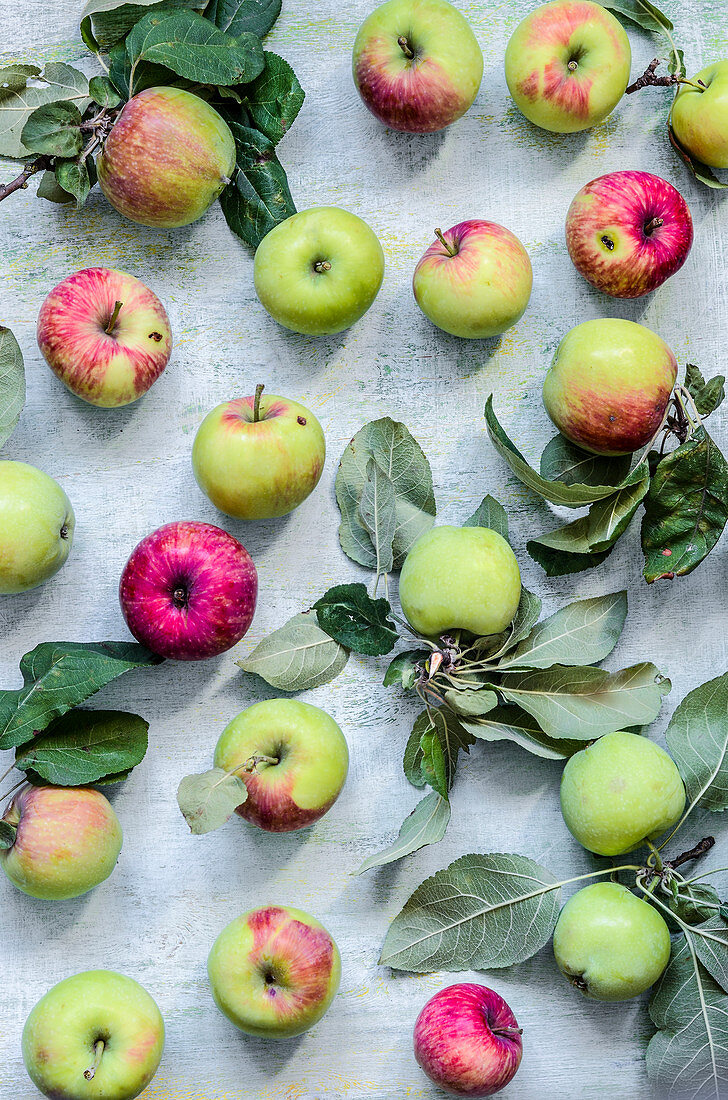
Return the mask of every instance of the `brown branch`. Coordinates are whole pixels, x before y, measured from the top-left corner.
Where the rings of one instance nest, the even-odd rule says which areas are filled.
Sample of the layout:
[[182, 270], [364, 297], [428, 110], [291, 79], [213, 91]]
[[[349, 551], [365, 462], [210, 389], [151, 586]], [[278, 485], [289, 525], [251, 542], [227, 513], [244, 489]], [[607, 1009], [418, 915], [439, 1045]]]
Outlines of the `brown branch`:
[[699, 858], [712, 849], [715, 844], [715, 837], [709, 836], [702, 840], [692, 848], [673, 859], [665, 862], [665, 867], [669, 867], [673, 869], [689, 861]]
[[0, 201], [1, 201], [16, 191], [27, 188], [29, 179], [36, 173], [50, 168], [53, 162], [51, 156], [43, 155], [36, 158], [36, 160], [29, 163], [17, 177], [9, 183], [0, 187]]

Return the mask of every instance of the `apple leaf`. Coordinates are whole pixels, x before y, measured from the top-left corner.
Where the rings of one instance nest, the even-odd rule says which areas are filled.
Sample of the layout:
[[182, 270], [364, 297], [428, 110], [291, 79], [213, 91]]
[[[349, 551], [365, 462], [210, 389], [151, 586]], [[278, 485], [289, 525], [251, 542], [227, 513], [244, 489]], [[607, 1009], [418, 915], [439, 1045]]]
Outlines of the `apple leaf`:
[[242, 669], [259, 676], [276, 689], [291, 692], [299, 692], [323, 685], [338, 676], [347, 664], [349, 651], [321, 629], [314, 615], [310, 612], [296, 615], [285, 624], [262, 640], [247, 658], [237, 662]]
[[217, 829], [227, 822], [238, 807], [245, 802], [248, 796], [247, 787], [241, 777], [227, 772], [219, 767], [200, 774], [185, 776], [180, 782], [177, 793], [179, 807], [193, 834], [202, 835]]
[[394, 485], [389, 477], [372, 457], [367, 464], [366, 479], [359, 506], [359, 520], [368, 533], [376, 555], [376, 577], [393, 571], [393, 545], [397, 527], [396, 495]]
[[713, 189], [726, 189], [728, 185], [717, 178], [711, 168], [698, 160], [680, 144], [668, 120], [668, 136], [673, 147], [690, 171], [696, 180]]
[[143, 759], [148, 747], [148, 723], [137, 715], [119, 711], [90, 711], [76, 708], [52, 722], [43, 733], [16, 753], [15, 766], [24, 772], [30, 770], [44, 781], [59, 786], [82, 786], [122, 772], [126, 774]]
[[247, 97], [246, 105], [255, 127], [273, 142], [277, 144], [286, 134], [295, 120], [304, 102], [305, 94], [292, 68], [283, 58], [267, 50], [264, 54], [265, 66], [262, 72], [246, 89]]
[[520, 855], [494, 853], [485, 855], [465, 855], [423, 882], [412, 895], [389, 927], [379, 962], [393, 969], [417, 972], [482, 970], [506, 967], [530, 958], [548, 942], [559, 914], [560, 885], [551, 873], [532, 860]]
[[81, 151], [83, 144], [83, 139], [80, 127], [82, 119], [81, 113], [73, 102], [62, 101], [42, 105], [31, 113], [22, 130], [21, 140], [26, 149], [33, 153], [65, 157], [73, 157]]
[[469, 753], [470, 746], [475, 743], [473, 738], [464, 727], [455, 713], [445, 708], [435, 708], [429, 714], [426, 710], [417, 719], [413, 730], [419, 730], [421, 754], [420, 763], [421, 775], [429, 785], [443, 797], [447, 798], [455, 777], [458, 759], [461, 752]]
[[670, 31], [674, 29], [673, 24], [658, 8], [647, 0], [604, 0], [602, 5], [614, 13], [645, 30], [662, 34], [665, 30]]
[[716, 910], [707, 920], [683, 929], [683, 933], [703, 966], [724, 991], [728, 992], [728, 926]]
[[89, 82], [89, 91], [92, 98], [97, 105], [106, 108], [112, 108], [117, 106], [121, 103], [121, 99], [114, 87], [106, 76], [94, 76]]
[[403, 771], [409, 783], [418, 789], [422, 789], [428, 785], [422, 769], [423, 755], [421, 743], [422, 734], [427, 723], [423, 723], [420, 715], [416, 720], [408, 739], [403, 758]]
[[397, 684], [407, 690], [411, 690], [421, 674], [423, 663], [428, 659], [431, 651], [425, 650], [402, 651], [394, 657], [387, 668], [383, 682], [384, 686], [391, 686]]
[[0, 820], [0, 849], [11, 849], [15, 842], [17, 833], [17, 826], [14, 825], [7, 821]]
[[97, 175], [95, 165], [92, 157], [88, 157], [83, 161], [57, 159], [55, 165], [55, 177], [60, 189], [74, 198], [79, 206], [83, 205], [91, 188], [97, 182]]
[[447, 705], [457, 715], [459, 720], [464, 722], [465, 718], [479, 717], [488, 713], [498, 706], [498, 696], [493, 690], [460, 689], [449, 689], [444, 691], [444, 698]]
[[58, 183], [54, 170], [45, 170], [42, 174], [36, 193], [38, 197], [59, 204], [66, 204], [74, 201], [74, 197], [63, 189]]
[[[519, 604], [516, 614], [501, 645], [497, 645], [488, 656], [489, 660], [494, 662], [504, 654], [508, 652], [529, 635], [540, 616], [542, 604], [541, 599], [522, 586]], [[482, 649], [490, 639], [485, 638], [476, 641], [475, 646]]]
[[719, 914], [722, 904], [718, 895], [713, 887], [706, 883], [696, 882], [694, 883], [680, 883], [675, 897], [671, 894], [665, 898], [674, 918], [667, 914], [660, 906], [655, 906], [660, 910], [672, 932], [678, 932], [683, 931], [680, 922], [690, 925], [700, 924]]
[[211, 0], [204, 15], [214, 22], [216, 26], [230, 34], [236, 35], [245, 32], [251, 32], [262, 38], [271, 30], [281, 12], [282, 0]]
[[450, 818], [451, 812], [449, 802], [434, 791], [424, 797], [405, 820], [395, 841], [383, 851], [366, 859], [354, 874], [359, 875], [373, 868], [392, 863], [429, 845], [440, 842], [445, 834]]
[[11, 64], [0, 69], [0, 100], [20, 90], [26, 88], [28, 80], [37, 78], [42, 71], [38, 66], [30, 64]]
[[285, 172], [276, 155], [274, 142], [258, 131], [229, 120], [236, 146], [236, 172], [232, 182], [223, 191], [219, 200], [226, 220], [231, 230], [255, 249], [266, 234], [279, 223], [296, 213]]
[[543, 731], [534, 718], [518, 706], [505, 704], [493, 708], [485, 716], [474, 719], [463, 719], [463, 725], [472, 736], [484, 741], [508, 740], [537, 756], [547, 759], [566, 759], [584, 748], [584, 741], [549, 737]]
[[521, 642], [514, 651], [502, 658], [498, 665], [498, 674], [507, 670], [546, 669], [554, 665], [591, 665], [603, 660], [615, 647], [622, 632], [628, 609], [627, 592], [623, 590], [603, 596], [570, 603], [536, 625], [526, 639]]
[[347, 649], [370, 656], [378, 656], [391, 652], [399, 637], [396, 626], [387, 616], [392, 612], [389, 602], [385, 598], [371, 599], [363, 583], [333, 586], [312, 606], [317, 614], [319, 626], [332, 638]]
[[725, 377], [721, 375], [714, 376], [707, 383], [698, 367], [689, 363], [686, 365], [685, 386], [693, 400], [699, 414], [703, 417], [707, 417], [719, 407], [725, 398]]
[[10, 438], [18, 422], [25, 400], [26, 393], [24, 363], [21, 350], [12, 332], [0, 324], [0, 448]]
[[586, 452], [559, 434], [552, 438], [543, 451], [540, 461], [540, 475], [548, 480], [560, 481], [568, 485], [578, 484], [589, 485], [609, 485], [618, 486], [629, 472], [631, 464], [631, 456], [607, 457]]
[[42, 75], [38, 79], [42, 81], [44, 86], [19, 87], [11, 93], [0, 97], [0, 156], [16, 159], [27, 157], [31, 152], [23, 143], [21, 135], [28, 119], [40, 106], [61, 101], [71, 101], [82, 113], [89, 104], [88, 79], [82, 72], [64, 63], [53, 62], [45, 65]]
[[689, 808], [688, 812], [699, 803], [704, 809], [721, 812], [728, 809], [728, 672], [692, 690], [681, 702], [672, 716], [666, 732], [667, 745], [685, 784]]
[[501, 504], [488, 494], [482, 501], [473, 515], [463, 523], [463, 527], [481, 527], [494, 530], [507, 541], [509, 537], [509, 529], [507, 513]]
[[81, 18], [81, 33], [88, 48], [93, 52], [97, 52], [101, 49], [107, 50], [125, 37], [138, 21], [152, 10], [158, 14], [184, 9], [196, 10], [201, 12], [205, 5], [205, 0], [136, 0], [132, 3], [126, 3], [122, 0], [89, 0], [83, 10]]

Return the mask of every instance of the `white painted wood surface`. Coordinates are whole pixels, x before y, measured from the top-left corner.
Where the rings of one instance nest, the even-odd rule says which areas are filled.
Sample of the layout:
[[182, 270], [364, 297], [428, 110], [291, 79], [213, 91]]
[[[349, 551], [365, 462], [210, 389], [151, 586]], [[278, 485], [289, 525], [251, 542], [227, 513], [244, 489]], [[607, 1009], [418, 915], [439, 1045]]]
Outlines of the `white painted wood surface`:
[[[220, 729], [242, 707], [274, 693], [232, 663], [267, 632], [313, 601], [329, 584], [365, 576], [339, 552], [333, 481], [341, 449], [363, 422], [385, 413], [405, 421], [431, 457], [441, 520], [462, 520], [489, 490], [507, 505], [526, 584], [543, 595], [549, 612], [566, 600], [629, 586], [631, 612], [611, 667], [653, 658], [675, 683], [654, 735], [686, 691], [726, 669], [725, 604], [728, 541], [692, 577], [648, 588], [639, 578], [638, 532], [634, 527], [604, 567], [569, 579], [550, 582], [524, 552], [525, 540], [553, 522], [546, 509], [507, 473], [489, 445], [481, 418], [484, 399], [491, 390], [506, 427], [533, 457], [551, 435], [540, 401], [540, 382], [558, 338], [577, 322], [602, 315], [642, 320], [707, 373], [724, 368], [728, 323], [726, 199], [692, 184], [661, 131], [668, 99], [657, 89], [623, 103], [605, 125], [583, 135], [557, 136], [535, 129], [521, 117], [507, 97], [502, 62], [507, 37], [531, 6], [530, 0], [460, 0], [484, 48], [486, 75], [474, 109], [444, 134], [418, 138], [384, 131], [359, 103], [349, 72], [351, 44], [371, 0], [284, 0], [284, 14], [269, 43], [292, 62], [309, 94], [301, 116], [280, 150], [298, 206], [337, 203], [363, 216], [381, 237], [388, 262], [384, 286], [370, 313], [348, 333], [321, 341], [288, 334], [271, 322], [253, 295], [251, 254], [228, 231], [218, 207], [189, 229], [157, 233], [122, 221], [96, 191], [82, 214], [35, 200], [28, 190], [0, 207], [0, 320], [14, 329], [27, 359], [28, 401], [19, 428], [2, 455], [34, 462], [60, 480], [77, 509], [77, 535], [71, 558], [57, 578], [33, 593], [0, 603], [0, 684], [15, 686], [19, 656], [41, 640], [125, 638], [115, 587], [127, 554], [144, 534], [168, 520], [195, 518], [220, 523], [244, 541], [260, 569], [260, 603], [250, 635], [227, 657], [196, 665], [173, 664], [127, 676], [97, 696], [96, 704], [136, 709], [151, 722], [150, 754], [113, 799], [126, 836], [114, 876], [82, 900], [53, 904], [29, 899], [0, 881], [0, 1097], [28, 1100], [38, 1096], [24, 1073], [18, 1041], [26, 1014], [51, 984], [74, 971], [103, 965], [135, 976], [156, 996], [168, 1025], [166, 1053], [147, 1100], [433, 1099], [440, 1095], [418, 1071], [411, 1050], [411, 1027], [424, 1000], [453, 977], [392, 975], [375, 964], [388, 923], [421, 879], [467, 851], [526, 852], [565, 877], [589, 869], [589, 860], [567, 833], [558, 810], [559, 768], [505, 744], [476, 747], [462, 765], [453, 794], [453, 819], [444, 842], [379, 873], [350, 877], [362, 858], [388, 843], [419, 796], [402, 777], [401, 754], [417, 706], [381, 686], [382, 665], [353, 658], [341, 679], [306, 696], [332, 712], [350, 740], [352, 766], [345, 792], [328, 816], [307, 833], [285, 837], [266, 836], [236, 821], [207, 838], [191, 838], [174, 802], [180, 776], [207, 767]], [[76, 401], [50, 373], [35, 346], [35, 320], [45, 293], [72, 270], [96, 264], [121, 267], [148, 282], [166, 303], [176, 339], [168, 372], [141, 402], [120, 412], [105, 412]], [[270, 901], [302, 906], [323, 920], [339, 942], [345, 966], [341, 992], [325, 1019], [299, 1041], [276, 1043], [242, 1037], [214, 1008], [206, 981], [206, 953], [221, 927], [245, 909]], [[547, 949], [527, 964], [480, 977], [506, 997], [524, 1028], [524, 1063], [504, 1098], [647, 1098], [643, 1053], [652, 1030], [643, 1002], [603, 1005], [587, 1002], [565, 985]], [[303, 401], [322, 419], [330, 451], [319, 490], [288, 520], [242, 525], [221, 517], [197, 489], [189, 466], [193, 434], [205, 411], [223, 399], [251, 392], [256, 382]], [[576, 189], [601, 172], [626, 168], [654, 169], [682, 189], [693, 211], [697, 239], [686, 267], [654, 296], [629, 304], [593, 293], [570, 266], [563, 239], [564, 214]], [[500, 342], [469, 344], [439, 333], [418, 313], [411, 296], [410, 274], [433, 229], [481, 215], [505, 224], [525, 242], [534, 262], [535, 282], [530, 311]], [[3, 60], [79, 60], [83, 54], [69, 0], [0, 0]], [[691, 5], [668, 4], [691, 68], [725, 55], [728, 18], [723, 0], [697, 0]], [[724, 822], [697, 816], [689, 837], [718, 830], [717, 866], [726, 862]], [[658, 50], [646, 35], [632, 34], [635, 76]], [[728, 442], [723, 412], [711, 422], [724, 447]]]

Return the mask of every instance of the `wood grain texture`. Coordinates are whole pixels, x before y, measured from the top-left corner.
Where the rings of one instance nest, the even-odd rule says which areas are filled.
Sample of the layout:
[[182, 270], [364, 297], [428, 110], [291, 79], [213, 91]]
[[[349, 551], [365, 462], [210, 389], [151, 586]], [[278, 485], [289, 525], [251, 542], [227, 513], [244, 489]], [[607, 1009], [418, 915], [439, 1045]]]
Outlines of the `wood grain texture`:
[[[549, 612], [565, 601], [629, 586], [630, 616], [611, 668], [653, 658], [675, 683], [654, 734], [687, 691], [727, 668], [725, 610], [728, 541], [689, 579], [647, 587], [639, 578], [638, 532], [633, 528], [607, 563], [592, 573], [550, 582], [524, 552], [526, 540], [554, 523], [547, 509], [508, 473], [487, 442], [481, 410], [491, 390], [505, 428], [534, 457], [551, 434], [540, 400], [540, 381], [559, 338], [576, 323], [602, 314], [644, 321], [707, 374], [724, 369], [728, 313], [726, 198], [694, 185], [661, 131], [668, 104], [663, 91], [652, 89], [624, 102], [604, 125], [583, 135], [559, 136], [539, 131], [522, 118], [507, 96], [503, 72], [504, 45], [531, 0], [459, 0], [485, 52], [485, 79], [472, 112], [443, 134], [415, 137], [387, 132], [363, 109], [350, 80], [350, 49], [371, 0], [289, 0], [269, 43], [293, 64], [309, 97], [281, 152], [298, 205], [341, 204], [365, 218], [381, 237], [388, 265], [381, 295], [365, 319], [340, 337], [318, 340], [288, 334], [270, 321], [253, 294], [251, 253], [229, 233], [218, 208], [187, 230], [150, 231], [121, 220], [96, 191], [82, 214], [35, 200], [30, 188], [0, 206], [0, 320], [15, 331], [27, 359], [28, 401], [18, 429], [1, 456], [32, 461], [60, 480], [76, 507], [78, 526], [72, 557], [57, 578], [35, 592], [0, 603], [0, 684], [16, 686], [20, 655], [44, 638], [126, 638], [115, 592], [121, 568], [137, 540], [164, 522], [188, 517], [217, 522], [242, 539], [258, 564], [261, 586], [255, 625], [233, 654], [199, 665], [173, 664], [129, 675], [100, 694], [97, 705], [135, 708], [151, 722], [149, 755], [113, 800], [126, 834], [119, 865], [109, 881], [77, 902], [34, 902], [0, 881], [3, 975], [0, 987], [0, 1094], [4, 1100], [34, 1100], [20, 1057], [19, 1036], [28, 1011], [52, 983], [75, 971], [104, 965], [138, 978], [157, 999], [167, 1022], [165, 1059], [144, 1100], [393, 1100], [438, 1098], [412, 1058], [411, 1029], [423, 1001], [453, 978], [394, 976], [375, 964], [388, 922], [423, 877], [468, 851], [521, 851], [567, 877], [590, 868], [588, 858], [567, 833], [558, 810], [559, 767], [504, 744], [478, 745], [462, 763], [453, 794], [453, 819], [444, 842], [392, 867], [352, 878], [359, 861], [391, 841], [419, 797], [402, 775], [401, 752], [417, 707], [381, 686], [383, 663], [353, 659], [339, 681], [306, 695], [337, 718], [350, 743], [352, 766], [345, 793], [326, 818], [301, 836], [264, 836], [236, 820], [209, 837], [191, 838], [173, 798], [181, 775], [208, 767], [219, 731], [243, 706], [275, 694], [232, 664], [267, 632], [316, 599], [330, 583], [367, 577], [338, 550], [333, 482], [340, 452], [363, 422], [386, 413], [406, 422], [431, 459], [441, 520], [462, 521], [489, 491], [505, 504], [527, 586], [543, 595]], [[80, 403], [50, 374], [34, 343], [35, 316], [47, 291], [73, 270], [97, 264], [123, 268], [149, 283], [168, 307], [176, 342], [171, 365], [146, 398], [123, 411], [105, 412]], [[269, 901], [298, 905], [322, 919], [339, 942], [345, 968], [340, 994], [326, 1018], [300, 1040], [280, 1044], [241, 1037], [213, 1007], [204, 962], [218, 930], [241, 911]], [[565, 985], [547, 948], [527, 964], [483, 976], [510, 1002], [524, 1030], [524, 1063], [504, 1099], [649, 1097], [642, 1055], [652, 1030], [642, 1001], [604, 1006], [583, 1000]], [[256, 382], [306, 403], [322, 421], [330, 452], [318, 492], [287, 520], [243, 525], [222, 518], [196, 488], [189, 463], [193, 435], [205, 411], [223, 399], [252, 392]], [[591, 177], [624, 167], [654, 170], [681, 188], [693, 211], [697, 239], [686, 267], [655, 295], [629, 304], [605, 299], [578, 277], [566, 255], [562, 223], [572, 195]], [[433, 231], [474, 215], [504, 223], [522, 239], [534, 260], [535, 282], [530, 310], [502, 340], [470, 344], [437, 332], [417, 311], [410, 291], [411, 272]], [[4, 60], [79, 60], [83, 54], [68, 0], [0, 0]], [[668, 4], [691, 70], [725, 53], [728, 23], [724, 0], [697, 0], [691, 5]], [[658, 51], [649, 37], [632, 32], [635, 76]], [[688, 831], [693, 841], [723, 823], [707, 814]], [[710, 423], [725, 448], [728, 442], [723, 411]], [[708, 859], [725, 864], [725, 838]]]

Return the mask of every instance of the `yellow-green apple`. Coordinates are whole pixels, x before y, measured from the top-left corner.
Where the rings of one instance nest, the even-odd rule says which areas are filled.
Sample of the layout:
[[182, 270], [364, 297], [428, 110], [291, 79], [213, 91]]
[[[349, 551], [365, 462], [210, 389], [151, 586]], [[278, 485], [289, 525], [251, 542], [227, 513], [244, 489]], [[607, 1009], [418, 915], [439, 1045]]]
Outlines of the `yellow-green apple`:
[[631, 59], [630, 44], [624, 29], [615, 17], [600, 5], [589, 0], [552, 0], [536, 9], [519, 24], [508, 42], [505, 59], [506, 78], [509, 90], [517, 106], [532, 123], [552, 132], [576, 132], [595, 126], [605, 120], [623, 96], [629, 80]]
[[316, 919], [296, 908], [269, 905], [245, 913], [226, 926], [215, 941], [208, 958], [208, 975], [214, 1000], [218, 1007], [236, 1027], [250, 1035], [273, 1038], [285, 1038], [301, 1034], [315, 1024], [327, 1011], [338, 989], [341, 973], [340, 954], [331, 935]]
[[193, 471], [199, 486], [217, 508], [236, 519], [255, 520], [286, 515], [300, 505], [316, 487], [322, 474], [326, 450], [325, 439], [319, 421], [306, 407], [290, 399], [272, 395], [262, 396], [262, 384], [254, 396], [238, 398], [218, 405], [207, 414], [196, 434], [192, 455]]
[[620, 171], [601, 176], [585, 185], [572, 200], [566, 219], [566, 243], [573, 263], [586, 280], [598, 289], [614, 297], [635, 298], [651, 292], [682, 267], [689, 253], [693, 239], [693, 225], [690, 211], [683, 197], [670, 183], [650, 173], [641, 171]]
[[66, 278], [49, 293], [40, 310], [37, 333], [39, 347], [50, 368], [74, 394], [92, 404], [103, 407], [119, 407], [134, 401], [147, 391], [165, 369], [170, 356], [172, 344], [170, 327], [165, 309], [154, 293], [135, 277], [113, 269], [92, 268], [79, 271]]
[[329, 810], [340, 794], [347, 776], [349, 756], [347, 743], [339, 726], [326, 712], [312, 705], [294, 699], [280, 698], [255, 703], [242, 712], [228, 724], [217, 743], [214, 760], [215, 767], [241, 776], [249, 793], [247, 799], [236, 812], [249, 822], [271, 832], [286, 832], [310, 826]]
[[354, 214], [336, 207], [322, 206], [299, 212], [273, 228], [264, 238], [256, 251], [254, 265], [254, 281], [257, 294], [265, 309], [278, 323], [295, 332], [311, 335], [333, 334], [348, 328], [368, 310], [376, 297], [383, 279], [384, 259], [380, 242], [369, 226]]
[[601, 882], [585, 887], [570, 898], [562, 909], [554, 931], [553, 947], [557, 965], [574, 987], [588, 997], [604, 1001], [623, 1001], [639, 995], [655, 983], [665, 969], [670, 957], [670, 935], [665, 921], [655, 908], [622, 885], [614, 882]]
[[25, 783], [14, 797], [2, 817], [7, 833], [15, 832], [10, 846], [0, 848], [0, 865], [10, 881], [27, 895], [44, 900], [62, 900], [81, 896], [108, 878], [115, 866], [122, 846], [122, 829], [111, 804], [98, 790], [91, 788], [37, 787]]
[[416, 632], [432, 637], [453, 629], [464, 629], [480, 636], [500, 633], [512, 620], [518, 607], [521, 593], [521, 579], [518, 563], [508, 542], [498, 533], [488, 528], [443, 526], [434, 527], [419, 537], [408, 553], [400, 575], [399, 596], [404, 615]]
[[438, 327], [455, 336], [477, 339], [499, 335], [515, 324], [523, 314], [529, 302], [533, 279], [531, 262], [523, 245], [508, 229], [489, 221], [474, 219], [456, 225], [444, 233], [437, 228], [436, 239], [428, 248], [416, 266], [413, 281], [414, 296], [423, 313]]
[[235, 145], [232, 133], [224, 119], [204, 100], [188, 91], [174, 87], [155, 87], [141, 91], [125, 104], [108, 135], [97, 163], [99, 184], [106, 198], [119, 213], [133, 221], [151, 227], [170, 228], [188, 225], [201, 217], [230, 181], [235, 169]]
[[247, 632], [254, 614], [258, 585], [256, 568], [244, 546], [227, 532], [211, 524], [193, 521], [182, 521], [167, 524], [148, 535], [134, 549], [122, 573], [119, 594], [122, 611], [131, 633], [144, 645], [161, 656], [179, 660], [199, 660], [219, 655], [235, 645]]
[[655, 332], [637, 323], [617, 318], [589, 320], [573, 328], [560, 342], [543, 383], [543, 400], [546, 411], [558, 430], [568, 439], [589, 452], [612, 456], [630, 453], [648, 444], [661, 425], [677, 376], [677, 362], [672, 351]]
[[0, 594], [17, 594], [38, 586], [55, 574], [67, 560], [72, 544], [75, 521], [73, 509], [64, 491], [54, 479], [35, 467], [22, 462], [3, 460], [0, 464]]
[[648, 738], [619, 730], [605, 735], [570, 758], [563, 771], [560, 792], [561, 808], [566, 825], [574, 837], [587, 849], [600, 855], [611, 856], [631, 851], [648, 839], [654, 839], [675, 823], [683, 812], [686, 797], [683, 782], [674, 761], [663, 749]]
[[164, 1023], [157, 1004], [141, 985], [127, 976], [108, 970], [92, 970], [76, 974], [54, 985], [35, 1006], [28, 1017], [22, 1034], [22, 1051], [26, 1068], [35, 1086], [50, 1100], [134, 1100], [153, 1079], [161, 1059], [164, 1045]]
[[[728, 168], [728, 60], [722, 60], [707, 66], [688, 82], [681, 84], [672, 107], [671, 124], [675, 137], [687, 152], [706, 165], [717, 168]], [[695, 85], [703, 85], [703, 90]]]
[[389, 0], [373, 10], [359, 29], [353, 49], [353, 75], [355, 84], [367, 108], [385, 125], [397, 130], [418, 133], [440, 131], [463, 115], [471, 106], [479, 89], [483, 72], [483, 56], [474, 33], [464, 16], [446, 0]]
[[513, 1079], [520, 1064], [522, 1055], [522, 1032], [510, 1007], [499, 994], [485, 986], [473, 983], [458, 983], [441, 990], [428, 1000], [417, 1019], [414, 1031], [415, 1058], [422, 1069], [437, 1087], [452, 1095], [475, 1098], [488, 1097], [500, 1091]]

